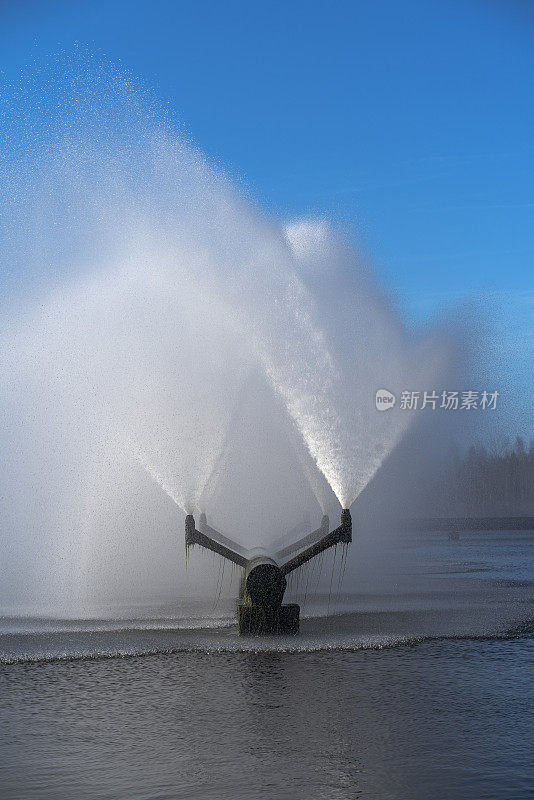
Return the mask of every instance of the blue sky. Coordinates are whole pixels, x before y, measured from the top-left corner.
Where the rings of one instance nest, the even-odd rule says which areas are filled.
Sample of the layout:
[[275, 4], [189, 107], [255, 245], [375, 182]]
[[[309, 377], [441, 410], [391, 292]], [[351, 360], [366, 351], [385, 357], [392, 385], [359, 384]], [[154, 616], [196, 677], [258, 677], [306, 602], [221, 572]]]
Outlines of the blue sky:
[[177, 0], [94, 0], [90, 3], [6, 1], [0, 3], [0, 69], [8, 80], [15, 79], [29, 60], [82, 42], [127, 68], [152, 86], [207, 154], [245, 182], [264, 205], [281, 217], [327, 211], [349, 224], [371, 254], [379, 273], [399, 293], [410, 316], [421, 317], [460, 297], [482, 295], [502, 307], [498, 323], [503, 357], [523, 390], [532, 393], [534, 368], [534, 5], [518, 0], [384, 0], [380, 2], [181, 2]]

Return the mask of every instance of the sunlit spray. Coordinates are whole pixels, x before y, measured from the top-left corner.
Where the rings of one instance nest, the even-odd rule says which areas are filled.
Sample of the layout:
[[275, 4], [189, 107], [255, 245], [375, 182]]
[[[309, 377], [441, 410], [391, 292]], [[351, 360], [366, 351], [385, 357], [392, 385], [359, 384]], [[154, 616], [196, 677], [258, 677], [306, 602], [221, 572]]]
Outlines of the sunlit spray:
[[[0, 253], [4, 303], [0, 323], [3, 422], [0, 437], [4, 455], [1, 550], [9, 553], [12, 576], [4, 585], [26, 591], [74, 593], [72, 564], [81, 550], [70, 544], [91, 532], [81, 552], [117, 552], [121, 536], [129, 543], [132, 581], [153, 568], [152, 583], [178, 581], [168, 514], [202, 509], [223, 517], [238, 539], [280, 536], [278, 524], [252, 531], [247, 521], [255, 516], [254, 503], [276, 508], [276, 518], [294, 527], [305, 512], [314, 516], [330, 502], [323, 475], [343, 508], [349, 508], [406, 431], [412, 417], [393, 407], [386, 415], [375, 410], [375, 392], [386, 385], [392, 393], [435, 381], [448, 353], [444, 337], [411, 338], [342, 235], [324, 221], [306, 220], [287, 225], [269, 218], [181, 136], [151, 97], [111, 67], [80, 55], [72, 60], [52, 59], [5, 102], [0, 166], [2, 227]], [[272, 431], [263, 444], [253, 444], [253, 431], [236, 412], [248, 380], [256, 374], [263, 382], [254, 427], [268, 420]], [[95, 469], [107, 487], [94, 515], [85, 499]], [[263, 483], [247, 498], [230, 478], [240, 472]], [[146, 517], [147, 493], [163, 506], [158, 491], [172, 499], [172, 508]], [[281, 413], [301, 440], [297, 443], [275, 424]], [[150, 541], [150, 561], [140, 543]]]

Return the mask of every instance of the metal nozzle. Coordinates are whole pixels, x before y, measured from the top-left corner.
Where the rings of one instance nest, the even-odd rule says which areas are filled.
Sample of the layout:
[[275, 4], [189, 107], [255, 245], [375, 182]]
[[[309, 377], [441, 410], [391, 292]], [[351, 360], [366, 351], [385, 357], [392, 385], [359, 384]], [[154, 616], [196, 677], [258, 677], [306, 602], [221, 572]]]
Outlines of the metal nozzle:
[[352, 521], [351, 514], [349, 509], [342, 509], [341, 516], [341, 522], [342, 534], [340, 540], [346, 543], [352, 543]]
[[195, 530], [195, 521], [193, 515], [187, 514], [185, 521], [185, 543], [186, 549], [190, 546], [196, 543]]

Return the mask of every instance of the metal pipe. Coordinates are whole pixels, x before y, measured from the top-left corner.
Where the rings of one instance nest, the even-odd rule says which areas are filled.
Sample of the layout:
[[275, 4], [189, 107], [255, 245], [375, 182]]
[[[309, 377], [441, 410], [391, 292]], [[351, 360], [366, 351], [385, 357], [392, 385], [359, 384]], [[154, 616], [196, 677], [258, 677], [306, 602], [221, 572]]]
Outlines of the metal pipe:
[[248, 563], [248, 559], [236, 552], [197, 530], [195, 526], [195, 521], [193, 515], [187, 515], [185, 522], [185, 544], [187, 548], [196, 544], [212, 551], [241, 567], [245, 567]]
[[341, 525], [333, 531], [324, 536], [321, 540], [291, 559], [281, 566], [281, 571], [284, 576], [298, 568], [327, 549], [339, 543], [350, 543], [352, 540], [352, 521], [349, 509], [343, 509], [341, 515]]
[[246, 557], [248, 561], [249, 556], [248, 552], [245, 548], [222, 534], [217, 530], [208, 525], [206, 515], [205, 513], [201, 513], [199, 517], [199, 523], [198, 530], [203, 534], [219, 544], [223, 545], [240, 556]]
[[308, 534], [297, 541], [277, 551], [275, 555], [278, 561], [308, 545], [315, 543], [319, 536], [322, 538], [328, 533], [329, 525], [329, 519], [327, 515], [323, 515], [320, 527], [316, 530]]

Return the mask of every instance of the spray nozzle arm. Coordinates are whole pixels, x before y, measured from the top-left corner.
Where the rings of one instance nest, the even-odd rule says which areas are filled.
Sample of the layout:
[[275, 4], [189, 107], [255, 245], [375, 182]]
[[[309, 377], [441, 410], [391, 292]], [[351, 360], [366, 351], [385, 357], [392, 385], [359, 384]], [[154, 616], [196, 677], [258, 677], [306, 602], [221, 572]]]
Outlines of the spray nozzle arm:
[[341, 525], [333, 531], [327, 534], [317, 542], [281, 566], [282, 574], [286, 575], [298, 568], [327, 549], [339, 543], [350, 543], [352, 540], [352, 521], [349, 509], [343, 509], [341, 516]]
[[201, 513], [199, 519], [199, 524], [198, 528], [201, 533], [212, 539], [217, 543], [229, 549], [238, 555], [244, 557], [248, 562], [249, 556], [249, 551], [238, 543], [222, 534], [221, 532], [208, 525], [206, 515], [205, 513]]
[[[186, 549], [194, 545], [198, 545], [218, 554], [241, 567], [245, 567], [248, 562], [246, 557], [229, 546], [235, 544], [219, 534], [217, 538], [224, 539], [227, 544], [218, 541], [207, 533], [196, 530], [194, 517], [187, 514], [185, 522], [185, 543]], [[236, 548], [241, 549], [239, 545], [235, 545]]]
[[[323, 515], [320, 527], [314, 531], [299, 539], [293, 543], [282, 548], [275, 553], [275, 559], [279, 562], [286, 557], [308, 545], [315, 544], [318, 540], [323, 538], [328, 533], [329, 527], [329, 519], [327, 515]], [[290, 536], [291, 532], [289, 533], [286, 538]]]

